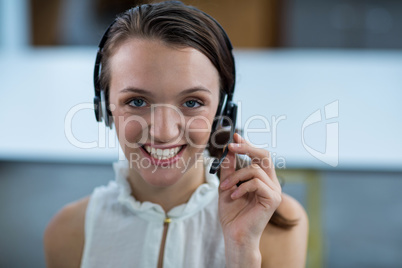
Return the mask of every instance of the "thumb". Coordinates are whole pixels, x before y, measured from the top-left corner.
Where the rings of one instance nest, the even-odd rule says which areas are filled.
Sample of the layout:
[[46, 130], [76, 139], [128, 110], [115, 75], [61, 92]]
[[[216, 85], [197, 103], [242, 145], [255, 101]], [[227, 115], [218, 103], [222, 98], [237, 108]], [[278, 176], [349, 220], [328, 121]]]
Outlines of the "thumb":
[[[220, 169], [220, 181], [222, 182], [231, 174], [236, 171], [235, 170], [236, 164], [235, 153], [229, 150], [227, 155], [222, 162]], [[230, 144], [226, 145], [229, 146], [229, 145]]]

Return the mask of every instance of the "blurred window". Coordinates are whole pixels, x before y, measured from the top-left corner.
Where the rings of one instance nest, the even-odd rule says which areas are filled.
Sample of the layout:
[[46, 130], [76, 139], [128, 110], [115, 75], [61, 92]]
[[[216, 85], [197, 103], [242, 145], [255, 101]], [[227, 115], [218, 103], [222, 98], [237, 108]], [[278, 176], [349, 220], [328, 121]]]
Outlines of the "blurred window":
[[293, 0], [283, 0], [281, 27], [281, 37], [280, 46], [284, 47], [323, 48], [341, 48], [398, 49], [402, 49], [402, 1], [392, 0]]

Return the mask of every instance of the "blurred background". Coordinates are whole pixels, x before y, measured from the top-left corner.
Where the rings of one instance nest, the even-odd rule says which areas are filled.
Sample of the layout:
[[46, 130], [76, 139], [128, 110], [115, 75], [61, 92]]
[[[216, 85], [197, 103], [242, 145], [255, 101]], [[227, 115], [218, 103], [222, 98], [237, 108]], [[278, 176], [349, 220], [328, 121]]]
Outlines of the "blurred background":
[[[298, 199], [306, 209], [310, 220], [308, 267], [402, 267], [402, 134], [402, 105], [402, 1], [392, 0], [190, 0], [184, 2], [198, 7], [215, 17], [224, 27], [232, 41], [237, 65], [237, 84], [235, 100], [239, 102], [239, 127], [262, 130], [248, 133], [247, 139], [258, 145], [266, 143], [276, 161], [278, 173], [285, 179], [284, 191]], [[112, 164], [122, 156], [114, 133], [95, 121], [92, 105], [93, 93], [92, 72], [99, 39], [116, 14], [145, 1], [113, 0], [0, 0], [0, 125], [0, 267], [44, 267], [43, 232], [50, 219], [66, 204], [90, 194], [95, 187], [114, 179]]]

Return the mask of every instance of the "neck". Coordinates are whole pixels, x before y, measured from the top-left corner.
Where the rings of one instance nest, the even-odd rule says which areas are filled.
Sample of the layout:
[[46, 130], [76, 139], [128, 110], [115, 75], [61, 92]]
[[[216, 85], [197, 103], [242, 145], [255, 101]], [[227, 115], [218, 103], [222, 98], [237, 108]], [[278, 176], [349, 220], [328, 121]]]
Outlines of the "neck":
[[205, 169], [203, 165], [193, 165], [176, 183], [167, 187], [160, 187], [151, 185], [141, 178], [140, 174], [131, 169], [128, 180], [130, 184], [134, 198], [141, 202], [147, 201], [161, 205], [166, 213], [176, 206], [186, 203], [194, 192], [201, 184], [205, 182]]

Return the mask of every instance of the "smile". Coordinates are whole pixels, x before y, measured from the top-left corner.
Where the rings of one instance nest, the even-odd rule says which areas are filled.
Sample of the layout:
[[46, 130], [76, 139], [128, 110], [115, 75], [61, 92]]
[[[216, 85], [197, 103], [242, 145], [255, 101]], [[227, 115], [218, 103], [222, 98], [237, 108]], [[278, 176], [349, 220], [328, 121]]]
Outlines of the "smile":
[[176, 156], [184, 146], [179, 146], [171, 148], [166, 149], [156, 148], [152, 147], [148, 145], [144, 145], [143, 147], [148, 154], [150, 155], [154, 158], [159, 160], [163, 160], [172, 158]]

